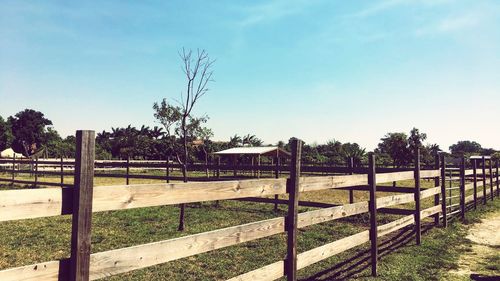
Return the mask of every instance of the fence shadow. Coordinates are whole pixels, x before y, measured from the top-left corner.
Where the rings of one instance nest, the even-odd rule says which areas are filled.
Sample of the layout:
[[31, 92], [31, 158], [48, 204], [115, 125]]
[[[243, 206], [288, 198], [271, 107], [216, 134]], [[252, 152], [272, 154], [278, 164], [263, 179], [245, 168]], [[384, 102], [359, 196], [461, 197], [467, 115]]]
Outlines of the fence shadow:
[[479, 274], [471, 274], [470, 277], [472, 280], [477, 281], [500, 281], [500, 276], [483, 276]]
[[[342, 280], [346, 280], [362, 272], [370, 267], [370, 249], [359, 252], [354, 256], [343, 261], [331, 267], [308, 277], [299, 280], [306, 281]], [[402, 229], [396, 234], [391, 236], [379, 243], [379, 259], [396, 251], [401, 248], [406, 246], [414, 241], [415, 237], [415, 231], [414, 226], [409, 226]], [[431, 223], [426, 225], [422, 225], [422, 234], [426, 233], [433, 227]]]

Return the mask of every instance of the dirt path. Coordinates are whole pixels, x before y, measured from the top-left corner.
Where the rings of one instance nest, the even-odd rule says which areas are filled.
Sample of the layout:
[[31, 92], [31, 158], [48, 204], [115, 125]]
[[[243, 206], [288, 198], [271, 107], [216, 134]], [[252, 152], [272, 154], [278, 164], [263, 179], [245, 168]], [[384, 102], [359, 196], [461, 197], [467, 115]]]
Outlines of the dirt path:
[[472, 246], [464, 249], [464, 254], [460, 257], [458, 270], [451, 272], [454, 275], [458, 275], [462, 277], [471, 276], [471, 274], [478, 274], [484, 276], [500, 276], [500, 211], [498, 211], [489, 215], [485, 218], [481, 220], [481, 223], [474, 224], [469, 230], [466, 238], [472, 242]]

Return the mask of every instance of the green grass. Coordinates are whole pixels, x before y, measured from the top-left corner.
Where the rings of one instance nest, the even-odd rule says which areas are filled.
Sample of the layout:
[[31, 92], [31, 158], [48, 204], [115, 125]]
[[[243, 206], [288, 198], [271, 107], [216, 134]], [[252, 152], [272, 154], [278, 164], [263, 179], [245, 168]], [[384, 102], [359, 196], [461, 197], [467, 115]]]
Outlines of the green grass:
[[[248, 203], [235, 201], [223, 201], [219, 207], [210, 202], [189, 205], [186, 211], [186, 232], [177, 232], [178, 208], [174, 206], [166, 206], [97, 213], [93, 214], [92, 243], [92, 252], [98, 252], [173, 238], [285, 215], [287, 209], [282, 205], [279, 212], [274, 212], [271, 204]], [[286, 252], [286, 242], [284, 234], [253, 241], [143, 269], [103, 279], [103, 280], [223, 280], [283, 259]], [[434, 228], [424, 234], [422, 247], [414, 246], [414, 238], [410, 238], [407, 246], [393, 249], [392, 253], [382, 257], [379, 268], [380, 280], [439, 280], [446, 277], [447, 270], [456, 267], [456, 261], [462, 244], [466, 243], [463, 238], [466, 227], [459, 224], [453, 224], [448, 229]], [[60, 216], [0, 223], [0, 269], [8, 268], [69, 257], [71, 221], [69, 216]], [[359, 232], [367, 229], [369, 217], [365, 214], [358, 216], [316, 225], [299, 230], [299, 237], [298, 249], [299, 253]], [[363, 254], [370, 246], [366, 244], [308, 267], [298, 272], [301, 278], [313, 280], [327, 280], [333, 276], [350, 276], [364, 280], [371, 280], [368, 262], [360, 263], [359, 267], [349, 270], [349, 264], [336, 269], [332, 267], [351, 257]], [[342, 203], [348, 202], [347, 191], [326, 191], [302, 193], [301, 199], [321, 202]], [[123, 184], [123, 179], [96, 178], [96, 185]], [[473, 222], [495, 207], [489, 207], [468, 214], [468, 219]], [[366, 200], [368, 196], [366, 192], [355, 192], [356, 201]], [[380, 223], [389, 222], [398, 216], [380, 215]], [[399, 186], [412, 186], [414, 181], [398, 182]], [[431, 205], [432, 197], [423, 201], [423, 207]], [[430, 181], [423, 181], [423, 187], [430, 187], [434, 183]], [[381, 241], [397, 241], [397, 237], [390, 236]], [[314, 279], [310, 278], [319, 272], [325, 272]], [[136, 183], [145, 183], [150, 181], [136, 180]], [[58, 180], [48, 176], [46, 180]], [[380, 196], [386, 196], [391, 193], [381, 193]], [[300, 211], [311, 210], [302, 207]], [[494, 206], [498, 209], [498, 199]], [[14, 188], [8, 185], [3, 189]], [[492, 257], [493, 261], [499, 257]]]

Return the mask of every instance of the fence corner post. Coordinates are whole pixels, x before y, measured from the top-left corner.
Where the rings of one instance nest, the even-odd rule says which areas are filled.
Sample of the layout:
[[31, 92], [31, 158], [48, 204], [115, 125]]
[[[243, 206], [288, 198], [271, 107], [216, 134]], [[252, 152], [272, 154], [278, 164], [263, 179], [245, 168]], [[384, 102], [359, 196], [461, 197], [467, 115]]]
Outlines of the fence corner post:
[[415, 168], [414, 172], [415, 186], [415, 193], [414, 191], [415, 199], [415, 220], [416, 240], [416, 244], [419, 245], [421, 244], [421, 215], [420, 192], [420, 148], [416, 148], [415, 153]]
[[71, 243], [70, 272], [69, 281], [89, 281], [90, 271], [91, 233], [92, 204], [94, 169], [95, 149], [95, 131], [81, 130], [76, 132], [76, 146], [75, 169], [73, 193], [73, 206]]
[[443, 227], [446, 228], [447, 226], [447, 217], [446, 196], [446, 159], [444, 154], [441, 154], [441, 172], [441, 203], [442, 209], [443, 223]]
[[287, 254], [285, 262], [285, 274], [287, 277], [287, 281], [297, 281], [297, 234], [298, 212], [299, 186], [301, 167], [301, 162], [302, 140], [295, 138], [290, 139], [292, 152], [290, 170], [290, 177], [287, 183], [287, 191], [289, 195], [288, 211], [285, 223], [285, 229], [287, 233]]
[[373, 277], [377, 276], [378, 251], [377, 238], [378, 234], [377, 227], [377, 215], [376, 192], [376, 167], [375, 156], [372, 151], [368, 156], [369, 163], [368, 174], [368, 182], [370, 194], [369, 195], [370, 226], [370, 230], [369, 232], [370, 236], [371, 248], [371, 272]]

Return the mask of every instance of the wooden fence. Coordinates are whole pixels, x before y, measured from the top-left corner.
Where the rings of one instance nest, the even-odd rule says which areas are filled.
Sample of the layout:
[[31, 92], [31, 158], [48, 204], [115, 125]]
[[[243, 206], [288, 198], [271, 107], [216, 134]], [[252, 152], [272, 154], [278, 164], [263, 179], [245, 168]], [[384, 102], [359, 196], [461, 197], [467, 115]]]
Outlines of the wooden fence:
[[[0, 271], [0, 280], [94, 280], [179, 259], [286, 232], [287, 238], [287, 254], [284, 259], [235, 277], [229, 280], [274, 280], [284, 276], [289, 280], [296, 280], [297, 271], [325, 259], [363, 244], [370, 242], [372, 275], [377, 276], [378, 244], [379, 238], [402, 228], [414, 225], [417, 245], [421, 240], [421, 223], [424, 218], [433, 217], [436, 224], [440, 223], [439, 216], [443, 215], [443, 225], [447, 224], [446, 166], [442, 158], [437, 160], [433, 170], [420, 170], [420, 152], [415, 153], [415, 167], [413, 171], [380, 172], [376, 167], [374, 154], [369, 155], [369, 166], [363, 174], [320, 176], [302, 176], [300, 161], [302, 142], [296, 138], [292, 140], [292, 158], [289, 168], [288, 178], [274, 178], [221, 181], [108, 186], [94, 186], [94, 131], [77, 131], [77, 157], [75, 161], [74, 186], [70, 187], [0, 191], [0, 221], [15, 220], [72, 214], [71, 257], [62, 260], [43, 262]], [[279, 217], [172, 239], [124, 248], [95, 253], [91, 253], [90, 238], [93, 212], [231, 199], [258, 198], [287, 193], [288, 212], [286, 217]], [[301, 253], [297, 252], [297, 229], [308, 226], [364, 213], [370, 214], [370, 227], [364, 231]], [[329, 206], [305, 212], [298, 213], [299, 193], [327, 189], [359, 190], [369, 192], [370, 200], [335, 206]], [[489, 183], [486, 182], [486, 171], [484, 167], [478, 180], [476, 169], [466, 170], [463, 164], [459, 172], [461, 205], [470, 201], [477, 205], [479, 198], [484, 197], [483, 204], [489, 198], [494, 199], [493, 187], [495, 182], [498, 197], [498, 167], [495, 175], [489, 170]], [[403, 217], [379, 226], [377, 219], [377, 212], [399, 214]], [[400, 187], [380, 186], [380, 183], [415, 179], [415, 187]], [[424, 178], [435, 179], [435, 188], [420, 189], [420, 181]], [[421, 201], [427, 198], [433, 198], [432, 208], [421, 209]], [[413, 209], [397, 209], [392, 207], [408, 203], [415, 203]], [[380, 197], [376, 195], [380, 192], [400, 193]], [[473, 189], [473, 195], [465, 197], [465, 190]], [[466, 185], [465, 176], [474, 181]], [[477, 190], [482, 185], [484, 190]]]

